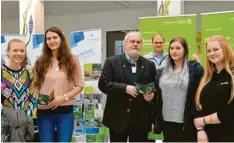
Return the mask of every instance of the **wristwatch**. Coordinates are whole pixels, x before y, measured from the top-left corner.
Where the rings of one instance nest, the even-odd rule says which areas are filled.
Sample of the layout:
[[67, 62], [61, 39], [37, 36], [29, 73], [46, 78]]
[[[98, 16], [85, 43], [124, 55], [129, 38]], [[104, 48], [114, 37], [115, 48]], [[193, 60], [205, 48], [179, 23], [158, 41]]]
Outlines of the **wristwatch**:
[[63, 100], [68, 101], [68, 97], [67, 94], [64, 94], [65, 99]]

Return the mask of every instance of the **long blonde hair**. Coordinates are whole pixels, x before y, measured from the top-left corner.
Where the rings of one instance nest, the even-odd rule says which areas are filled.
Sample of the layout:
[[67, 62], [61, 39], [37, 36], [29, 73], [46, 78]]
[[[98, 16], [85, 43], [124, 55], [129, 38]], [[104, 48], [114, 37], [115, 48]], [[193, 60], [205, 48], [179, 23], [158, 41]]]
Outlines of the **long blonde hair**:
[[[233, 85], [234, 76], [231, 70], [230, 71], [230, 67], [234, 68], [234, 55], [231, 47], [227, 42], [227, 41], [224, 37], [217, 35], [215, 35], [208, 39], [206, 43], [206, 49], [209, 42], [219, 42], [223, 50], [224, 57], [223, 61], [225, 70], [231, 75], [232, 81], [232, 85], [231, 94], [229, 99], [228, 104], [233, 100], [234, 96], [234, 83]], [[200, 102], [200, 100], [201, 92], [204, 87], [211, 79], [215, 70], [215, 65], [211, 62], [208, 59], [207, 54], [206, 57], [206, 67], [204, 75], [201, 81], [197, 91], [195, 101], [196, 99], [196, 106], [198, 110], [202, 110], [202, 106]]]

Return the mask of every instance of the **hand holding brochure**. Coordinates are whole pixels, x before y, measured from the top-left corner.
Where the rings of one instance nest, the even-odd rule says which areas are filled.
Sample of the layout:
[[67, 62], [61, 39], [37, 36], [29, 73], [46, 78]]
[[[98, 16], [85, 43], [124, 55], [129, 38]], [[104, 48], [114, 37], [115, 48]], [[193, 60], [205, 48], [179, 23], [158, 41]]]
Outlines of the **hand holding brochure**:
[[135, 86], [139, 93], [143, 94], [150, 93], [155, 91], [155, 84], [156, 83], [152, 82], [147, 84], [135, 83]]
[[48, 95], [43, 94], [39, 94], [38, 100], [38, 104], [42, 105], [46, 105], [51, 101], [53, 100], [53, 97]]
[[52, 80], [47, 80], [46, 84], [42, 86], [39, 92], [38, 99], [38, 104], [45, 105], [49, 104], [49, 102], [53, 100], [54, 96], [54, 87], [56, 82], [53, 78]]

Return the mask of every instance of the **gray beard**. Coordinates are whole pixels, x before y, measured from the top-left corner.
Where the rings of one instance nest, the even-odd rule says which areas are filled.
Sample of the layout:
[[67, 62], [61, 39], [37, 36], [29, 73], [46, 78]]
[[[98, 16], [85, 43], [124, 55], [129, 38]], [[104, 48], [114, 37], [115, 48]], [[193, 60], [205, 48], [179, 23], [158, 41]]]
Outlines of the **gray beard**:
[[127, 52], [129, 53], [125, 53], [133, 60], [134, 60], [138, 59], [139, 55], [139, 52]]

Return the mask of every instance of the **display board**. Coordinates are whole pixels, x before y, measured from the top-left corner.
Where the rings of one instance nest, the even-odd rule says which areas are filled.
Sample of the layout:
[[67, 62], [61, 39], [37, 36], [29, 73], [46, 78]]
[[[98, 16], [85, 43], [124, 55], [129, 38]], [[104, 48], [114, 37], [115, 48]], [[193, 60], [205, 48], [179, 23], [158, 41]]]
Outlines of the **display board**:
[[71, 45], [72, 54], [76, 55], [80, 62], [83, 74], [84, 80], [84, 89], [80, 95], [76, 99], [76, 104], [73, 106], [79, 108], [74, 108], [74, 114], [77, 114], [75, 121], [75, 123], [80, 125], [74, 130], [75, 136], [73, 137], [73, 141], [80, 141], [79, 136], [84, 135], [83, 141], [92, 142], [103, 142], [105, 138], [104, 133], [100, 133], [103, 127], [102, 125], [103, 111], [103, 96], [102, 92], [98, 88], [98, 81], [100, 76], [101, 70], [101, 64], [102, 60], [101, 51], [101, 29], [96, 29], [92, 30], [88, 30], [72, 32], [70, 35]]
[[141, 55], [145, 55], [153, 51], [152, 44], [152, 36], [157, 33], [161, 34], [165, 37], [165, 41], [164, 48], [167, 53], [170, 40], [176, 36], [180, 36], [184, 37], [187, 41], [189, 45], [189, 56], [190, 56], [197, 53], [196, 44], [196, 15], [182, 15], [180, 16], [176, 16], [170, 17], [172, 16], [148, 17], [140, 17], [139, 20], [139, 30], [141, 33], [143, 37], [143, 48], [141, 52]]
[[234, 50], [234, 11], [229, 11], [225, 12], [207, 13], [202, 13], [201, 15], [201, 19], [202, 43], [202, 64], [205, 65], [206, 49], [206, 40], [214, 35], [220, 35], [225, 37], [230, 45]]

